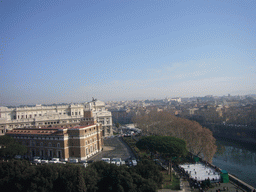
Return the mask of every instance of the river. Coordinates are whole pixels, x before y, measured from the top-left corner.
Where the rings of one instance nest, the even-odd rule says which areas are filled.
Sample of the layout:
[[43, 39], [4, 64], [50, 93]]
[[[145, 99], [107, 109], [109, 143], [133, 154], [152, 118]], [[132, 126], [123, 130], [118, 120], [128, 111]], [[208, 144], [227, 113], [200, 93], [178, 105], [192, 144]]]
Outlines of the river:
[[213, 164], [222, 169], [226, 170], [226, 171], [252, 186], [256, 188], [256, 147], [252, 148], [252, 146], [248, 146], [232, 142], [222, 141], [217, 140], [216, 145], [217, 143], [218, 149], [218, 150], [213, 159]]

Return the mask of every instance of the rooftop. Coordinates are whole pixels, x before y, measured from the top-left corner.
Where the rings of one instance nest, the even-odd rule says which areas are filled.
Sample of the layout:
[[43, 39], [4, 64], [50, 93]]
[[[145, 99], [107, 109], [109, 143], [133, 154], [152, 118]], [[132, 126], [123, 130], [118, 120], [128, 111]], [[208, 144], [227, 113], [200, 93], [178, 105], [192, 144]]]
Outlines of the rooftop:
[[51, 127], [35, 128], [22, 128], [10, 130], [6, 133], [7, 135], [10, 134], [25, 134], [29, 135], [34, 134], [43, 135], [41, 134], [45, 135], [56, 134], [59, 130], [68, 129], [80, 129], [92, 126], [93, 125], [95, 125], [96, 124], [91, 124], [91, 125], [81, 126], [77, 126], [65, 128], [61, 127]]

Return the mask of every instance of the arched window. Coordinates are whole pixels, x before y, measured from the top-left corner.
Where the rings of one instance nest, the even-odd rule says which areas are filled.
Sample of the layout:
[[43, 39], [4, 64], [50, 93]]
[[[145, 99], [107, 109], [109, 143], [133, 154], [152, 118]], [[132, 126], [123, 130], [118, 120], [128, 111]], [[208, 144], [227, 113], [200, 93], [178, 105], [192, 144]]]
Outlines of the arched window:
[[47, 145], [50, 147], [52, 147], [52, 144], [50, 143]]
[[60, 143], [57, 143], [57, 147], [60, 148]]
[[33, 146], [35, 146], [35, 141], [31, 140], [33, 141], [30, 141], [30, 145]]

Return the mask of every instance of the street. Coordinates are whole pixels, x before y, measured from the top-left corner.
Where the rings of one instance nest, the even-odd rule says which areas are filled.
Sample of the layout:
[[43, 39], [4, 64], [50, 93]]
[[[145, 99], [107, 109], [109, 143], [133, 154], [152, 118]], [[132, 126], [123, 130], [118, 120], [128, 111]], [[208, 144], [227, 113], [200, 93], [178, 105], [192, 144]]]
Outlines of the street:
[[90, 160], [98, 161], [101, 160], [103, 158], [120, 158], [125, 161], [131, 157], [135, 157], [134, 156], [132, 152], [126, 144], [118, 137], [108, 137], [110, 138], [105, 138], [104, 141], [103, 151], [87, 159]]

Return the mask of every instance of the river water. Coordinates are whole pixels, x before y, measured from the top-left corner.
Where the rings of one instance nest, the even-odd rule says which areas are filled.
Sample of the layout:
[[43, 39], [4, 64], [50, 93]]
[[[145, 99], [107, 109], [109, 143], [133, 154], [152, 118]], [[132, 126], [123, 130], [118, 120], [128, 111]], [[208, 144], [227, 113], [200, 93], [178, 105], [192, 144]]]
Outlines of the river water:
[[216, 145], [217, 143], [218, 149], [218, 150], [213, 159], [212, 163], [218, 167], [227, 171], [231, 174], [235, 176], [243, 181], [256, 188], [256, 147], [249, 146], [238, 144], [233, 142], [219, 141], [217, 140]]

